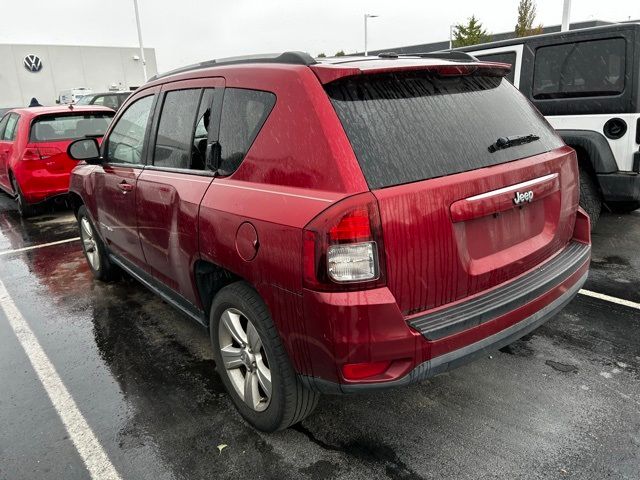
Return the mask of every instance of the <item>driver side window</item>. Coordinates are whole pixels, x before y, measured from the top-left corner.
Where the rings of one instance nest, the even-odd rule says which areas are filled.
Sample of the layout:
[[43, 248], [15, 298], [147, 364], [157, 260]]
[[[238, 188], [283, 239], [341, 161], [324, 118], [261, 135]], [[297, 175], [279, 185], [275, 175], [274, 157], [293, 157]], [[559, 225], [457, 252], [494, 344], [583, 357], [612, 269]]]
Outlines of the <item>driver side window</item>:
[[146, 131], [150, 120], [154, 97], [153, 94], [138, 100], [129, 106], [122, 116], [118, 120], [116, 124], [112, 130], [107, 142], [106, 161], [114, 163], [119, 163], [134, 164], [138, 165], [143, 163], [143, 150]]

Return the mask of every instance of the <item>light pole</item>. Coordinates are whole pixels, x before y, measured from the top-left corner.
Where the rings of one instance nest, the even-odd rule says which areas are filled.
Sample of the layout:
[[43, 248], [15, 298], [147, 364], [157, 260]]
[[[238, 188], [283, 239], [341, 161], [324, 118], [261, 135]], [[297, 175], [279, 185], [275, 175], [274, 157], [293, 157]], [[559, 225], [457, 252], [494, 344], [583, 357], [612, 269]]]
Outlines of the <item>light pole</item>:
[[139, 43], [141, 65], [142, 63], [143, 77], [146, 84], [148, 77], [147, 76], [146, 61], [144, 51], [140, 20], [139, 13], [138, 4], [138, 0], [133, 0], [137, 27], [137, 31]]
[[449, 45], [449, 49], [450, 51], [453, 47], [453, 38], [455, 25], [450, 25]]
[[368, 40], [367, 29], [367, 23], [369, 18], [374, 18], [378, 17], [378, 15], [370, 14], [366, 14], [365, 12], [364, 17], [364, 55], [368, 57], [368, 48], [367, 44]]
[[562, 21], [561, 31], [568, 31], [570, 27], [570, 16], [571, 4], [571, 0], [564, 0], [563, 6], [563, 10]]

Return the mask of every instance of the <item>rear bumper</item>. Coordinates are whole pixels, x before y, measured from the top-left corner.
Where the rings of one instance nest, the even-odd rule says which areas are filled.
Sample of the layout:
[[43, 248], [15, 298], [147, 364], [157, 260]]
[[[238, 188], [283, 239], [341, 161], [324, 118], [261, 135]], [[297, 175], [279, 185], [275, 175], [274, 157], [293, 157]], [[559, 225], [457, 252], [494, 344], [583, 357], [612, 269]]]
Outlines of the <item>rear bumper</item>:
[[[346, 353], [334, 355], [335, 361], [343, 364], [352, 362], [352, 353], [365, 348], [371, 361], [397, 359], [395, 372], [388, 372], [383, 378], [360, 381], [332, 380], [315, 375], [298, 375], [308, 388], [322, 393], [339, 394], [378, 390], [407, 385], [447, 371], [509, 344], [532, 331], [548, 320], [572, 300], [587, 279], [590, 254], [590, 244], [574, 240], [562, 251], [543, 265], [507, 284], [457, 304], [404, 321], [404, 331], [398, 327], [396, 319], [381, 293], [376, 294], [380, 299], [367, 305], [378, 310], [378, 315], [373, 311], [356, 316], [356, 325], [364, 326], [362, 322], [368, 316], [370, 325], [375, 322], [381, 325], [376, 332], [370, 330], [360, 346], [353, 342], [345, 348], [337, 339], [334, 351]], [[342, 317], [335, 320], [334, 325], [342, 323], [349, 324], [349, 318], [344, 316], [346, 311], [341, 309]], [[317, 308], [322, 312], [328, 313], [326, 306]], [[378, 317], [381, 311], [385, 318], [381, 321]]]
[[545, 307], [514, 325], [481, 340], [448, 353], [426, 361], [420, 364], [403, 377], [387, 382], [359, 384], [339, 384], [316, 378], [300, 377], [307, 386], [322, 393], [333, 394], [341, 394], [373, 391], [410, 385], [458, 367], [478, 358], [486, 356], [490, 353], [510, 344], [531, 332], [549, 320], [561, 310], [575, 297], [587, 278], [588, 273], [584, 273], [576, 283], [559, 297]]
[[598, 174], [597, 176], [604, 200], [612, 202], [627, 202], [640, 201], [640, 173], [630, 172], [617, 172], [608, 174]]

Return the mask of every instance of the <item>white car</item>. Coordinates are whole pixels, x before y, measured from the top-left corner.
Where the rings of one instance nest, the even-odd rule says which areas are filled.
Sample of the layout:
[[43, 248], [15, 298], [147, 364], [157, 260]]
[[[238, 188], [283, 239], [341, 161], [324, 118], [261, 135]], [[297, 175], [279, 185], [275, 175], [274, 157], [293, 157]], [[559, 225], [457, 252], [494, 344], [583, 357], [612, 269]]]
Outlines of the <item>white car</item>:
[[58, 99], [55, 103], [62, 104], [74, 104], [82, 97], [93, 93], [92, 90], [84, 87], [78, 87], [67, 90], [64, 90], [59, 93]]

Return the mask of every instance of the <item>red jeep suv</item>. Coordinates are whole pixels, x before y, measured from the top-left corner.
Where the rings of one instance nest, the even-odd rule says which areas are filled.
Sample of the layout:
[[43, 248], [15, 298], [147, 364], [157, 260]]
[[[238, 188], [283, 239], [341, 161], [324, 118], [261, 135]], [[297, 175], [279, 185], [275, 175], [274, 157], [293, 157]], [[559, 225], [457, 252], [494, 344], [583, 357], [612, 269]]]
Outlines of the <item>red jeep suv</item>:
[[87, 161], [73, 170], [70, 187], [87, 261], [97, 279], [110, 280], [122, 269], [209, 330], [218, 370], [239, 412], [256, 428], [267, 431], [285, 428], [309, 415], [321, 393], [361, 392], [410, 384], [445, 371], [516, 340], [548, 320], [574, 297], [587, 277], [590, 254], [589, 218], [578, 206], [578, 175], [576, 157], [525, 98], [504, 77], [510, 68], [504, 64], [479, 62], [467, 54], [445, 53], [314, 60], [306, 54], [291, 52], [279, 55], [237, 58], [207, 62], [156, 77], [135, 92], [118, 112], [100, 147], [95, 140], [79, 140], [68, 148], [72, 158]]
[[101, 107], [77, 107], [57, 106], [14, 109], [6, 113], [0, 121], [0, 188], [16, 198], [20, 215], [27, 217], [35, 213], [35, 205], [44, 201], [67, 193], [69, 184], [69, 173], [78, 164], [67, 156], [67, 148], [73, 140], [89, 136], [102, 137], [114, 113], [112, 109]]

